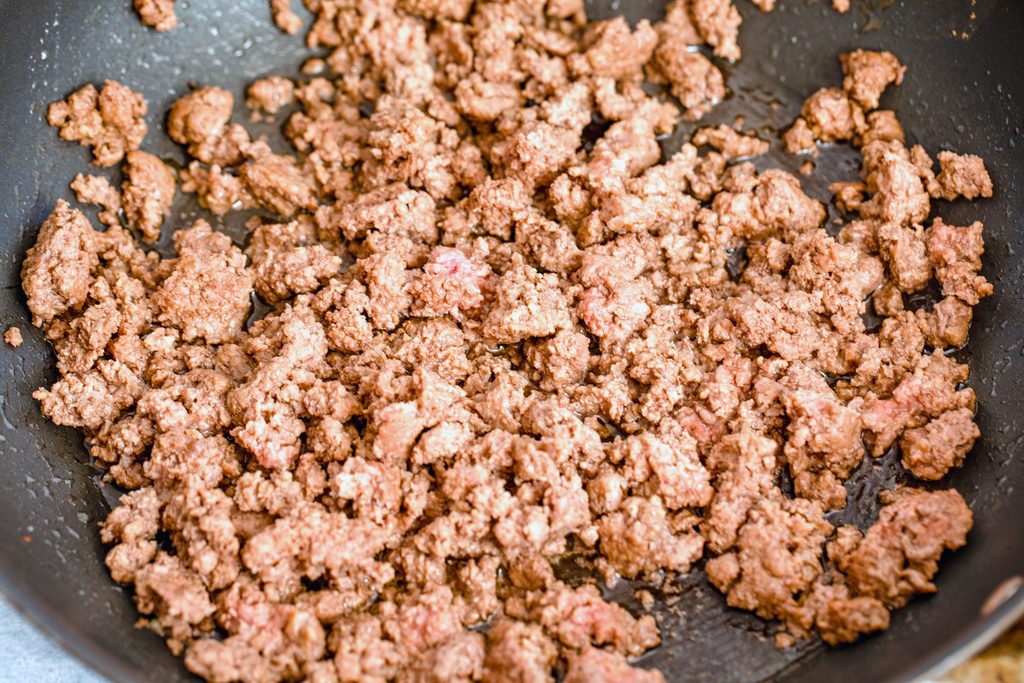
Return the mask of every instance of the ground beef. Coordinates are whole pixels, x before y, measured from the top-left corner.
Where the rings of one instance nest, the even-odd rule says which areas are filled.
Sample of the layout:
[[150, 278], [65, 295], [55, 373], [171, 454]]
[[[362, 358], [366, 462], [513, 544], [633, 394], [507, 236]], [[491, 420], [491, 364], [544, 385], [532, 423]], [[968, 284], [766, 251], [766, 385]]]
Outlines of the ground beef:
[[153, 242], [159, 239], [163, 223], [168, 214], [175, 195], [175, 178], [172, 169], [156, 156], [142, 151], [132, 151], [127, 154], [125, 172], [126, 178], [122, 188], [122, 201], [125, 217], [129, 227], [139, 231], [145, 241]]
[[279, 76], [271, 76], [255, 81], [247, 88], [246, 106], [256, 111], [262, 111], [272, 115], [277, 114], [280, 110], [294, 102], [295, 88], [292, 80]]
[[70, 310], [78, 310], [86, 300], [94, 269], [98, 266], [98, 237], [85, 216], [59, 200], [54, 211], [40, 229], [35, 245], [28, 250], [22, 269], [22, 283], [34, 325], [46, 324]]
[[234, 96], [226, 90], [216, 87], [203, 87], [194, 90], [176, 101], [171, 107], [167, 121], [167, 134], [176, 142], [188, 146], [189, 153], [201, 162], [226, 166], [235, 165], [241, 161], [240, 151], [232, 149], [222, 149], [221, 141], [231, 138], [229, 124], [234, 104]]
[[801, 114], [815, 139], [825, 142], [843, 142], [852, 140], [866, 125], [862, 109], [841, 90], [837, 88], [822, 88], [805, 101]]
[[302, 30], [303, 23], [301, 19], [292, 9], [290, 0], [270, 0], [270, 4], [273, 20], [277, 27], [283, 31], [290, 34], [295, 34]]
[[659, 683], [665, 679], [660, 672], [640, 669], [631, 667], [624, 657], [616, 653], [587, 646], [582, 652], [570, 656], [566, 675], [563, 680], [567, 683]]
[[906, 69], [892, 53], [857, 50], [850, 53], [840, 55], [839, 59], [844, 76], [843, 89], [848, 96], [866, 110], [877, 109], [881, 94], [889, 84], [901, 85]]
[[824, 520], [822, 508], [816, 503], [801, 499], [790, 500], [770, 498], [757, 501], [749, 510], [746, 521], [740, 526], [735, 544], [731, 550], [708, 561], [707, 568], [708, 578], [718, 589], [723, 591], [730, 606], [753, 611], [766, 618], [782, 620], [798, 634], [813, 625], [813, 614], [804, 603], [812, 588], [822, 575], [820, 560], [822, 545], [832, 530], [832, 526]]
[[930, 581], [937, 571], [939, 558], [945, 550], [954, 550], [963, 546], [972, 524], [972, 514], [960, 494], [953, 490], [932, 492], [901, 490], [892, 494], [890, 503], [883, 507], [878, 520], [863, 534], [854, 528], [843, 527], [829, 547], [829, 558], [855, 594], [877, 599], [890, 609], [902, 606], [913, 594], [933, 592], [937, 589]]
[[930, 421], [923, 427], [907, 430], [901, 438], [900, 443], [904, 466], [916, 476], [926, 480], [938, 480], [944, 477], [951, 468], [961, 466], [966, 455], [980, 435], [980, 431], [973, 419], [973, 414], [969, 409], [961, 408], [944, 413]]
[[283, 217], [290, 217], [300, 209], [312, 210], [316, 208], [315, 183], [308, 177], [302, 174], [301, 170], [292, 158], [267, 152], [253, 158], [239, 168], [239, 177], [248, 193], [262, 206], [275, 212]]
[[[956, 491], [885, 491], [879, 521], [865, 531], [825, 521], [866, 474], [862, 461], [897, 446], [906, 474], [934, 482], [962, 464], [979, 435], [966, 369], [943, 352], [966, 344], [975, 305], [993, 290], [981, 271], [984, 227], [930, 220], [933, 199], [990, 197], [993, 185], [980, 158], [941, 152], [939, 174], [923, 147], [911, 146], [894, 112], [875, 109], [886, 86], [900, 84], [905, 69], [891, 53], [855, 51], [840, 58], [844, 82], [812, 93], [783, 140], [788, 150], [815, 153], [817, 143], [851, 143], [862, 156], [861, 177], [829, 185], [844, 215], [835, 222], [790, 172], [737, 159], [766, 153], [769, 143], [735, 125], [700, 128], [677, 152], [667, 149], [681, 119], [698, 120], [726, 95], [724, 74], [708, 56], [737, 59], [740, 14], [729, 0], [675, 0], [658, 23], [587, 22], [582, 1], [435, 0], [306, 3], [315, 18], [306, 40], [322, 53], [295, 80], [269, 74], [245, 93], [254, 121], [281, 123], [292, 148], [274, 147], [231, 119], [236, 95], [213, 85], [197, 87], [171, 104], [166, 130], [188, 155], [180, 171], [182, 188], [218, 218], [249, 209], [239, 246], [203, 219], [170, 226], [175, 254], [143, 249], [169, 220], [176, 175], [164, 161], [141, 150], [146, 104], [123, 86], [87, 87], [50, 109], [63, 137], [93, 146], [97, 163], [114, 166], [127, 156], [121, 191], [99, 176], [78, 176], [72, 184], [80, 202], [98, 205], [105, 232], [59, 201], [23, 261], [22, 285], [33, 321], [53, 345], [59, 380], [33, 394], [54, 423], [79, 428], [95, 461], [126, 493], [101, 527], [111, 576], [132, 589], [140, 612], [193, 672], [210, 681], [661, 681], [629, 662], [661, 642], [654, 618], [609, 602], [591, 581], [568, 585], [558, 571], [567, 552], [610, 584], [624, 577], [670, 581], [701, 566], [729, 604], [779, 622], [778, 647], [818, 634], [833, 645], [882, 629], [911, 594], [930, 591], [941, 553], [964, 544], [971, 514]], [[284, 30], [301, 28], [285, 1], [270, 4]]]
[[78, 174], [69, 186], [75, 192], [77, 201], [83, 204], [90, 204], [98, 206], [102, 209], [98, 216], [101, 223], [109, 226], [118, 225], [120, 221], [119, 217], [122, 207], [122, 197], [120, 192], [112, 185], [106, 177]]
[[740, 157], [758, 156], [766, 153], [770, 147], [769, 143], [761, 139], [752, 133], [742, 133], [724, 124], [713, 128], [699, 128], [690, 142], [696, 146], [707, 145], [719, 150], [728, 160]]
[[143, 24], [159, 32], [163, 32], [173, 29], [177, 26], [177, 19], [175, 13], [175, 0], [133, 0], [133, 5]]
[[742, 20], [737, 9], [730, 0], [693, 0], [689, 4], [689, 12], [694, 26], [704, 42], [713, 48], [715, 55], [731, 61], [739, 59], [741, 55], [738, 40], [739, 28]]
[[939, 190], [937, 195], [948, 201], [961, 196], [969, 200], [981, 197], [991, 197], [993, 193], [992, 182], [981, 158], [974, 155], [960, 155], [948, 151], [940, 152], [937, 156], [942, 170], [936, 178]]
[[679, 42], [673, 37], [663, 38], [656, 52], [656, 63], [661, 73], [668, 82], [672, 93], [682, 105], [685, 117], [690, 120], [698, 120], [726, 95], [724, 78], [720, 70], [706, 57], [698, 52], [690, 51], [686, 45]]
[[937, 217], [926, 233], [925, 238], [929, 261], [941, 286], [944, 294], [956, 297], [973, 306], [993, 292], [993, 286], [979, 273], [982, 264], [981, 258], [984, 253], [983, 226], [979, 221], [967, 227], [950, 226]]
[[23, 342], [23, 337], [20, 329], [15, 326], [11, 326], [3, 334], [4, 341], [13, 348], [18, 348]]
[[92, 148], [93, 162], [98, 166], [105, 167], [114, 166], [124, 158], [127, 152], [138, 149], [148, 130], [144, 117], [149, 109], [143, 97], [116, 81], [106, 81], [100, 91], [90, 84], [71, 94], [66, 100], [50, 104], [46, 118], [50, 125], [58, 127], [61, 138]]
[[213, 345], [233, 339], [240, 332], [251, 307], [252, 277], [245, 267], [245, 257], [235, 246], [221, 248], [217, 245], [210, 248], [204, 244], [191, 244], [184, 236], [194, 237], [209, 233], [210, 225], [200, 222], [191, 228], [175, 236], [180, 258], [175, 259], [167, 278], [153, 295], [154, 303], [162, 311], [159, 321], [180, 329], [184, 340], [202, 339]]

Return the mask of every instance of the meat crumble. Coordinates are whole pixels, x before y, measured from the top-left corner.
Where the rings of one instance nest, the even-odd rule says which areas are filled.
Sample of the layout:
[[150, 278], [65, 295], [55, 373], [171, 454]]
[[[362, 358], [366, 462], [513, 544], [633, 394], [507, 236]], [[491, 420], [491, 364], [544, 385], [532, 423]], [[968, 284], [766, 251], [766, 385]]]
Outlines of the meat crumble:
[[[758, 171], [745, 158], [766, 153], [769, 142], [727, 126], [705, 127], [668, 158], [658, 142], [684, 120], [700, 120], [726, 93], [721, 61], [738, 59], [740, 16], [730, 0], [674, 0], [661, 22], [588, 21], [578, 0], [406, 0], [358, 3], [319, 0], [306, 42], [328, 53], [320, 69], [296, 81], [272, 75], [251, 84], [245, 101], [261, 120], [281, 121], [293, 149], [273, 149], [232, 118], [235, 95], [212, 84], [198, 85], [171, 106], [166, 131], [191, 157], [180, 173], [144, 150], [146, 102], [124, 85], [87, 86], [49, 109], [61, 137], [92, 147], [96, 166], [125, 165], [120, 191], [103, 177], [79, 175], [72, 184], [80, 202], [100, 205], [103, 230], [60, 200], [23, 261], [22, 283], [33, 322], [53, 344], [61, 378], [33, 395], [53, 422], [83, 430], [90, 453], [125, 494], [100, 528], [112, 578], [131, 587], [140, 613], [193, 673], [209, 681], [662, 681], [661, 673], [633, 668], [631, 660], [661, 643], [657, 621], [605, 600], [595, 584], [566, 584], [554, 562], [569, 551], [586, 558], [605, 581], [683, 575], [704, 560], [708, 577], [730, 605], [775, 621], [777, 646], [816, 636], [836, 645], [888, 627], [891, 611], [934, 588], [940, 557], [965, 545], [972, 514], [957, 491], [903, 487], [883, 493], [878, 519], [866, 529], [831, 524], [825, 514], [847, 506], [846, 484], [864, 460], [898, 447], [908, 480], [936, 481], [964, 463], [979, 435], [967, 368], [945, 353], [967, 342], [973, 309], [993, 288], [982, 275], [983, 225], [952, 226], [933, 214], [933, 201], [992, 196], [993, 185], [981, 158], [939, 151], [939, 173], [923, 146], [908, 147], [896, 113], [878, 109], [884, 90], [899, 85], [907, 68], [892, 53], [858, 50], [838, 57], [845, 80], [811, 94], [783, 141], [789, 152], [814, 152], [819, 144], [849, 143], [862, 155], [861, 179], [831, 185], [843, 225], [826, 226], [826, 209], [781, 168]], [[244, 250], [204, 219], [175, 229], [171, 256], [142, 248], [159, 237], [177, 190], [195, 195], [214, 217], [258, 207]], [[171, 3], [135, 3], [145, 21], [169, 28]], [[275, 21], [289, 33], [302, 27], [286, 2], [273, 2]], [[934, 285], [942, 298], [931, 307], [912, 306], [910, 296]], [[882, 319], [877, 330], [864, 324], [869, 309]]]

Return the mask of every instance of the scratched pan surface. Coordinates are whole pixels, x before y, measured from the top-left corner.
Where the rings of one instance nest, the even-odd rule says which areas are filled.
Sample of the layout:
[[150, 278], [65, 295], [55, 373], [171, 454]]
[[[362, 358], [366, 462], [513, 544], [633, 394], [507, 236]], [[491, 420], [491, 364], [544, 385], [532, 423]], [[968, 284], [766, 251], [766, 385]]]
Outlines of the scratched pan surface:
[[[839, 83], [836, 52], [856, 47], [893, 49], [910, 67], [905, 83], [882, 103], [897, 110], [912, 137], [934, 153], [941, 149], [979, 153], [988, 161], [998, 196], [975, 205], [938, 203], [936, 212], [952, 222], [982, 219], [986, 225], [986, 275], [996, 284], [996, 295], [979, 307], [970, 346], [961, 356], [970, 363], [983, 435], [966, 466], [950, 478], [972, 505], [977, 521], [967, 550], [946, 558], [938, 580], [940, 592], [895, 613], [889, 632], [832, 652], [813, 642], [782, 652], [770, 646], [770, 631], [759, 619], [726, 608], [698, 571], [655, 594], [666, 643], [643, 659], [674, 681], [910, 681], [975, 652], [1024, 609], [1024, 592], [1012, 594], [993, 612], [981, 613], [987, 598], [1024, 570], [1024, 394], [1024, 161], [1024, 3], [1011, 0], [856, 1], [850, 15], [835, 14], [824, 0], [782, 0], [775, 14], [763, 16], [744, 0], [738, 0], [744, 19], [742, 63], [727, 68], [732, 94], [708, 119], [719, 123], [745, 112], [748, 125], [773, 136], [793, 118], [803, 98], [822, 85]], [[45, 106], [86, 82], [115, 78], [144, 93], [150, 104], [148, 150], [179, 161], [182, 153], [163, 136], [161, 112], [193, 82], [223, 85], [239, 93], [245, 82], [266, 73], [292, 73], [305, 53], [300, 39], [282, 35], [270, 27], [266, 0], [179, 0], [180, 29], [161, 36], [141, 28], [125, 0], [0, 0], [0, 277], [0, 329], [15, 323], [26, 331], [26, 342], [19, 350], [0, 349], [0, 589], [49, 634], [90, 665], [115, 681], [182, 681], [191, 679], [154, 633], [133, 628], [135, 613], [128, 594], [111, 584], [95, 529], [117, 494], [99, 484], [78, 435], [44, 421], [29, 393], [54, 380], [52, 352], [31, 327], [18, 283], [22, 256], [58, 197], [70, 198], [66, 182], [89, 168], [85, 150], [59, 140], [42, 122]], [[836, 521], [870, 522], [879, 488], [897, 483], [902, 475], [891, 457], [866, 464], [849, 483], [851, 505]], [[854, 176], [857, 163], [848, 151], [827, 149], [807, 190], [825, 200], [824, 180]], [[662, 1], [588, 2], [591, 15], [600, 19], [622, 12], [632, 20], [659, 17]], [[627, 586], [614, 592], [631, 606]], [[771, 162], [793, 165], [783, 155]]]

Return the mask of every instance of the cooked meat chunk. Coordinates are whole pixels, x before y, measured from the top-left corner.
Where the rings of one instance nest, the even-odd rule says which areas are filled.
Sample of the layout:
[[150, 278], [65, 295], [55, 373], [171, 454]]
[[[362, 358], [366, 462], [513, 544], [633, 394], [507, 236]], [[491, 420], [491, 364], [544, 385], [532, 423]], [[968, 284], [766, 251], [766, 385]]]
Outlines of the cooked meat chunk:
[[836, 88], [823, 88], [806, 100], [801, 111], [802, 116], [814, 137], [823, 142], [842, 142], [852, 140], [866, 125], [863, 112], [844, 92]]
[[173, 29], [177, 26], [177, 19], [175, 13], [175, 0], [133, 0], [133, 5], [143, 24], [159, 32], [163, 32]]
[[229, 92], [219, 87], [201, 87], [175, 101], [170, 110], [167, 121], [167, 131], [172, 140], [188, 147], [190, 154], [205, 163], [220, 163], [224, 165], [235, 165], [241, 160], [237, 153], [219, 154], [218, 143], [229, 137], [231, 130], [228, 125], [234, 104], [234, 96]]
[[728, 126], [720, 125], [713, 128], [699, 128], [691, 141], [696, 146], [707, 145], [713, 147], [721, 152], [728, 159], [740, 157], [758, 156], [766, 153], [770, 147], [769, 143], [752, 134], [739, 132]]
[[279, 76], [270, 76], [253, 82], [247, 89], [246, 105], [251, 109], [265, 112], [272, 115], [276, 114], [294, 101], [295, 91], [295, 86], [292, 80]]
[[967, 227], [951, 226], [937, 217], [925, 235], [929, 261], [935, 272], [935, 277], [941, 285], [944, 294], [956, 297], [971, 305], [975, 305], [983, 298], [992, 294], [993, 286], [979, 273], [982, 263], [981, 258], [984, 253], [983, 226], [979, 221]]
[[961, 466], [965, 457], [975, 442], [980, 436], [980, 430], [974, 422], [972, 412], [964, 407], [944, 413], [922, 427], [906, 430], [900, 441], [903, 465], [919, 478], [927, 480], [938, 480], [945, 476], [951, 468]]
[[741, 55], [738, 43], [738, 32], [742, 20], [737, 9], [730, 0], [693, 0], [689, 5], [690, 16], [701, 38], [714, 49], [715, 55], [732, 61], [739, 59]]
[[20, 328], [13, 326], [6, 329], [3, 335], [4, 341], [12, 348], [19, 348], [23, 342], [23, 337]]
[[594, 648], [588, 647], [578, 654], [570, 655], [567, 674], [563, 680], [567, 683], [660, 683], [665, 679], [659, 671], [645, 670], [631, 667], [622, 655]]
[[122, 208], [122, 195], [104, 176], [97, 176], [78, 174], [70, 185], [80, 203], [96, 205], [102, 209], [98, 217], [101, 223], [111, 226], [119, 224], [119, 214]]
[[290, 34], [295, 34], [302, 30], [303, 24], [301, 19], [291, 8], [291, 0], [270, 0], [270, 4], [273, 20], [277, 27], [283, 31]]
[[940, 192], [936, 194], [946, 200], [952, 200], [961, 196], [969, 200], [981, 197], [991, 197], [993, 193], [992, 182], [982, 159], [975, 155], [959, 155], [945, 150], [937, 155], [942, 170], [936, 178]]
[[781, 620], [798, 634], [812, 626], [813, 612], [804, 604], [812, 588], [822, 575], [820, 561], [821, 547], [833, 528], [824, 520], [821, 505], [804, 500], [781, 500], [776, 497], [759, 500], [750, 510], [746, 522], [741, 526], [733, 549], [708, 561], [707, 571], [710, 582], [725, 593], [729, 606], [754, 611], [762, 617]]
[[132, 151], [127, 154], [126, 177], [122, 190], [122, 201], [128, 226], [139, 231], [145, 241], [154, 242], [159, 238], [163, 223], [168, 214], [175, 195], [175, 179], [172, 169], [155, 155], [139, 151]]
[[201, 221], [188, 230], [175, 236], [180, 256], [174, 262], [170, 274], [153, 296], [154, 302], [161, 311], [159, 320], [180, 329], [185, 340], [202, 339], [213, 345], [229, 341], [239, 334], [251, 307], [252, 278], [245, 266], [245, 257], [236, 247], [210, 248], [203, 244], [192, 245], [185, 237], [201, 236], [210, 232], [210, 226]]
[[891, 609], [902, 606], [913, 594], [934, 592], [936, 588], [931, 580], [937, 571], [939, 558], [945, 550], [954, 550], [963, 546], [973, 521], [971, 512], [960, 494], [954, 490], [933, 492], [907, 490], [895, 492], [892, 502], [882, 508], [878, 520], [863, 535], [853, 527], [840, 528], [836, 540], [829, 544], [829, 559], [844, 575], [849, 586], [856, 595], [875, 598]]
[[726, 93], [724, 78], [720, 70], [701, 53], [688, 50], [686, 45], [671, 39], [662, 41], [656, 51], [656, 63], [670, 86], [672, 94], [678, 99], [684, 110], [684, 116], [690, 120], [697, 120], [703, 117]]
[[69, 311], [79, 309], [86, 300], [94, 271], [98, 264], [98, 237], [85, 216], [62, 201], [58, 201], [55, 209], [40, 229], [35, 245], [28, 250], [22, 269], [22, 285], [35, 326], [42, 325]]
[[878, 108], [880, 96], [889, 84], [901, 85], [906, 69], [892, 53], [861, 50], [840, 55], [839, 60], [844, 74], [843, 89], [845, 93], [865, 110], [872, 110]]
[[144, 118], [148, 111], [147, 103], [142, 96], [116, 81], [106, 81], [99, 92], [91, 83], [71, 95], [65, 100], [49, 105], [47, 120], [50, 125], [58, 127], [61, 138], [92, 148], [93, 162], [98, 166], [105, 167], [114, 166], [122, 160], [128, 151], [139, 149], [148, 129]]

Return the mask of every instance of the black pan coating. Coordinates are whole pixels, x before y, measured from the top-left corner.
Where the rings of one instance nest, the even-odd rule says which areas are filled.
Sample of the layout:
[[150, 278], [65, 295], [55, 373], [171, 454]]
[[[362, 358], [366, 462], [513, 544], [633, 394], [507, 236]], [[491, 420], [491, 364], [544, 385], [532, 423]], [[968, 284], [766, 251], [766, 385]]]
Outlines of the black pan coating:
[[[763, 16], [745, 0], [737, 0], [745, 21], [741, 35], [744, 60], [727, 70], [733, 94], [706, 121], [727, 122], [743, 111], [750, 127], [767, 126], [776, 136], [815, 88], [840, 83], [836, 53], [858, 47], [892, 49], [910, 68], [903, 86], [887, 93], [882, 106], [896, 109], [910, 136], [934, 154], [942, 148], [984, 156], [996, 186], [996, 199], [977, 203], [937, 203], [936, 213], [960, 225], [979, 218], [986, 223], [986, 273], [997, 293], [978, 308], [969, 349], [958, 354], [970, 363], [983, 435], [964, 468], [948, 479], [969, 501], [977, 519], [966, 550], [945, 558], [937, 581], [941, 591], [894, 613], [890, 631], [836, 651], [809, 642], [787, 651], [775, 651], [760, 619], [728, 608], [699, 572], [678, 582], [672, 608], [663, 599], [657, 608], [666, 643], [643, 659], [646, 665], [660, 667], [669, 681], [909, 681], [975, 651], [1024, 609], [1024, 590], [986, 617], [979, 612], [988, 595], [1024, 571], [1024, 446], [1024, 212], [1024, 3], [1013, 0], [855, 0], [851, 14], [837, 15], [824, 0], [782, 0], [776, 13]], [[0, 589], [48, 633], [89, 664], [115, 681], [192, 681], [156, 634], [132, 628], [137, 614], [127, 593], [111, 583], [96, 529], [118, 492], [99, 485], [78, 434], [43, 419], [30, 392], [56, 379], [51, 349], [30, 324], [19, 282], [21, 260], [57, 198], [72, 199], [67, 184], [77, 172], [90, 172], [87, 150], [61, 140], [43, 121], [46, 105], [87, 82], [114, 78], [143, 93], [150, 104], [148, 150], [182, 162], [182, 153], [162, 133], [163, 111], [194, 82], [227, 86], [238, 95], [247, 81], [268, 73], [292, 74], [306, 53], [301, 40], [271, 28], [267, 0], [178, 0], [180, 28], [162, 35], [142, 28], [125, 0], [0, 0], [0, 188], [0, 275], [0, 328], [19, 325], [27, 338], [19, 350], [0, 349]], [[876, 508], [875, 493], [903, 477], [892, 457], [865, 465], [849, 483], [851, 506], [839, 519], [869, 521]], [[804, 183], [810, 193], [826, 201], [825, 182], [856, 175], [856, 156], [837, 148], [822, 156], [819, 176]], [[625, 13], [631, 20], [659, 17], [663, 0], [588, 1], [593, 18]], [[795, 166], [795, 160], [776, 154], [770, 163]]]

